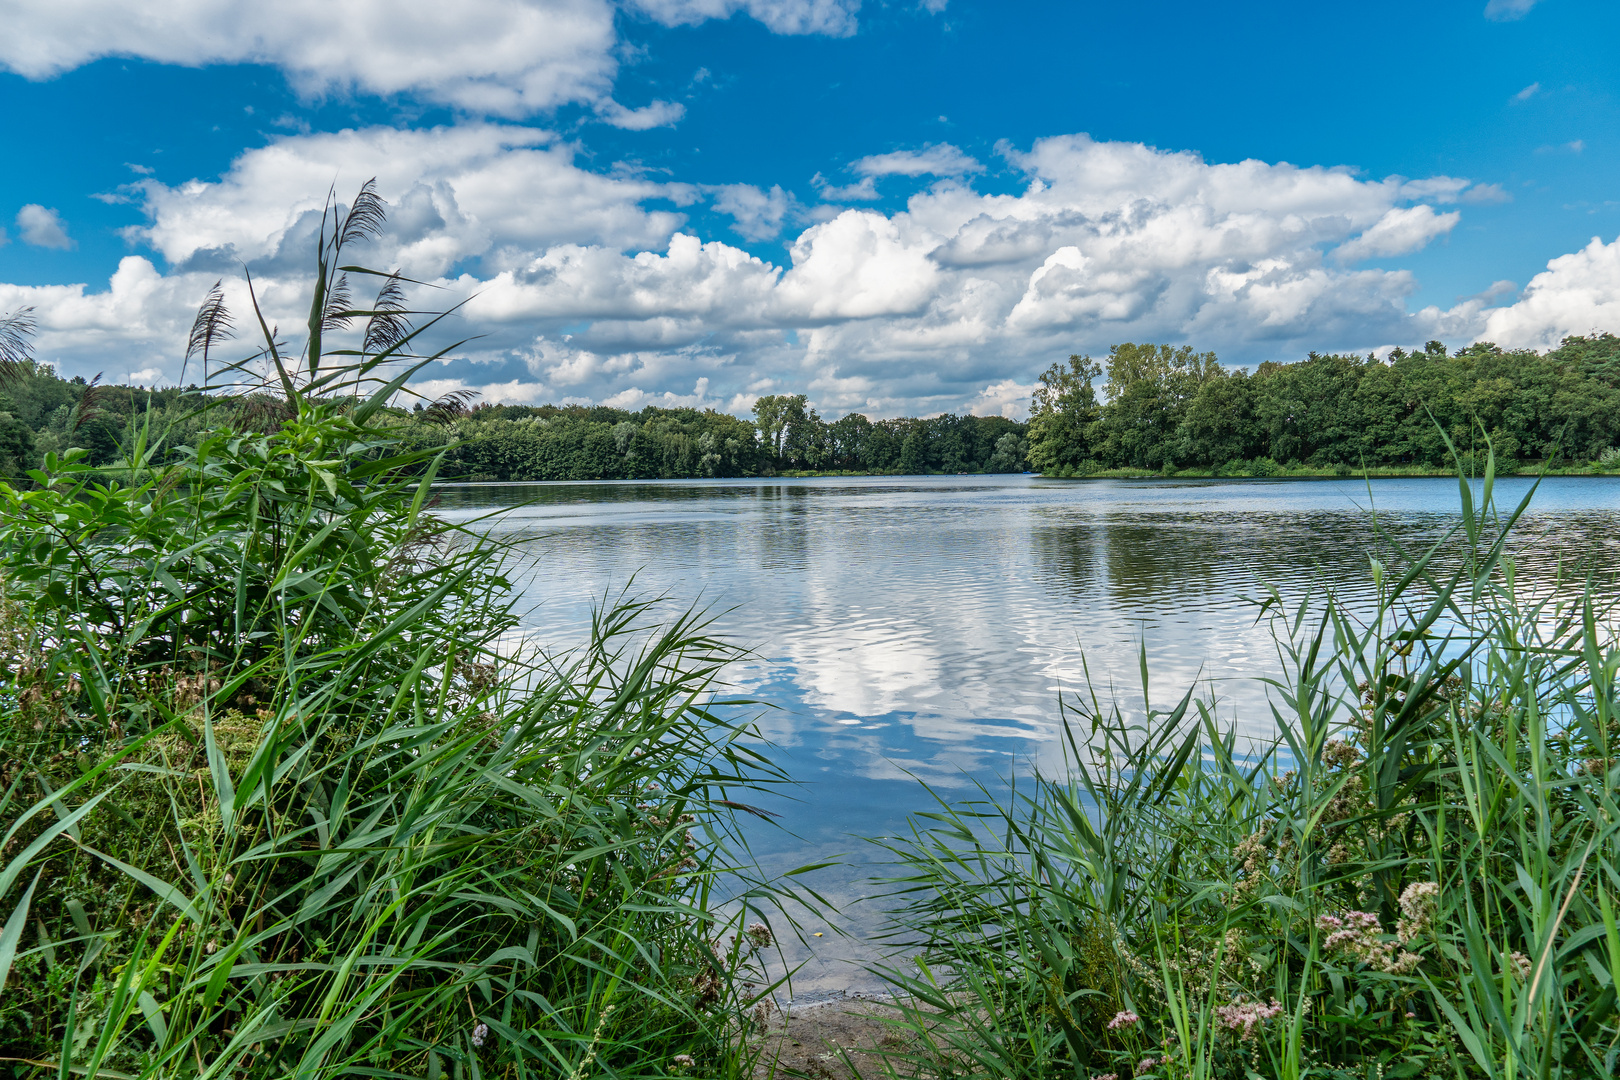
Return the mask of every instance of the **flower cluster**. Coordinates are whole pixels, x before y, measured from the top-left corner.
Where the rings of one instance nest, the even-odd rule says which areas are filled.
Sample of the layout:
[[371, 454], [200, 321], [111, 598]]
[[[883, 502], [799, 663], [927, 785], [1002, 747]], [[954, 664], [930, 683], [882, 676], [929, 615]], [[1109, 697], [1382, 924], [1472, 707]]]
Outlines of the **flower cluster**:
[[764, 948], [769, 946], [773, 939], [771, 930], [764, 924], [757, 921], [748, 925], [744, 932], [750, 943], [756, 948]]
[[1327, 765], [1337, 768], [1351, 768], [1361, 763], [1362, 755], [1353, 743], [1342, 740], [1329, 740], [1323, 745], [1322, 759]]
[[1399, 898], [1399, 904], [1402, 914], [1397, 930], [1398, 936], [1403, 943], [1412, 941], [1432, 929], [1441, 888], [1436, 882], [1418, 882], [1408, 885]]
[[1140, 1022], [1140, 1017], [1132, 1011], [1126, 1010], [1117, 1013], [1107, 1025], [1108, 1030], [1117, 1030], [1128, 1027]]
[[1229, 1030], [1238, 1031], [1240, 1039], [1246, 1040], [1252, 1038], [1256, 1029], [1265, 1021], [1282, 1014], [1283, 1008], [1282, 1004], [1273, 999], [1267, 1004], [1256, 1002], [1236, 1002], [1230, 1005], [1217, 1007], [1215, 1011], [1217, 1020]]
[[[1323, 944], [1325, 951], [1342, 953], [1389, 974], [1409, 974], [1422, 962], [1419, 955], [1403, 950], [1396, 955], [1394, 947], [1383, 939], [1378, 918], [1373, 912], [1349, 911], [1342, 917], [1322, 914], [1317, 920], [1318, 929], [1329, 933]], [[1433, 901], [1414, 896], [1414, 911], [1427, 910], [1432, 920]]]
[[1266, 829], [1262, 828], [1246, 837], [1235, 847], [1233, 855], [1240, 865], [1235, 891], [1239, 897], [1254, 891], [1266, 876], [1271, 860], [1266, 846], [1268, 837]]
[[1325, 951], [1348, 953], [1370, 964], [1377, 963], [1387, 952], [1387, 945], [1380, 940], [1381, 928], [1377, 914], [1361, 911], [1349, 911], [1342, 917], [1324, 914], [1317, 918], [1318, 929], [1329, 933], [1323, 944]]

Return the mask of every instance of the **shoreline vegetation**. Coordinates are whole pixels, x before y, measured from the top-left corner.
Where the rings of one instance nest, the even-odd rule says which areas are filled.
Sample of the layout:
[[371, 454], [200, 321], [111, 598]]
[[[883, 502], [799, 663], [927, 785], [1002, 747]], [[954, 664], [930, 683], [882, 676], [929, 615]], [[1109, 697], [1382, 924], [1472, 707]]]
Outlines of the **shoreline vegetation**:
[[[1439, 342], [1384, 357], [1315, 354], [1297, 363], [1261, 363], [1253, 372], [1223, 367], [1214, 354], [1163, 345], [1120, 343], [1102, 363], [1077, 354], [1041, 373], [1027, 422], [965, 414], [872, 420], [857, 412], [826, 422], [804, 395], [768, 395], [755, 401], [752, 422], [711, 409], [566, 405], [517, 406], [476, 403], [470, 391], [403, 406], [398, 390], [375, 418], [412, 452], [439, 455], [439, 478], [472, 482], [1009, 473], [1032, 471], [1054, 478], [1441, 476], [1457, 469], [1478, 476], [1488, 447], [1501, 474], [1620, 474], [1620, 338], [1608, 333], [1569, 338], [1545, 355], [1480, 343], [1450, 353]], [[161, 433], [147, 454], [167, 463], [207, 426], [199, 387], [150, 389], [62, 379], [18, 346], [32, 326], [25, 311], [6, 322], [5, 385], [0, 388], [0, 474], [23, 486], [48, 455], [80, 447], [83, 463], [101, 469], [123, 460], [140, 430]], [[286, 408], [283, 386], [243, 395], [266, 417]]]
[[[576, 651], [548, 656], [515, 648], [511, 552], [431, 514], [430, 491], [457, 444], [417, 442], [385, 405], [416, 369], [451, 351], [422, 345], [441, 317], [407, 312], [397, 278], [342, 266], [342, 249], [382, 228], [383, 204], [367, 189], [323, 218], [307, 338], [294, 349], [273, 335], [222, 370], [237, 385], [143, 417], [109, 462], [82, 447], [48, 452], [27, 485], [0, 484], [0, 1067], [17, 1080], [223, 1078], [734, 1078], [782, 1073], [764, 1055], [776, 990], [763, 960], [821, 904], [803, 866], [772, 882], [752, 871], [737, 822], [792, 779], [773, 765], [723, 674], [739, 655], [700, 615], [609, 597]], [[906, 1080], [1590, 1079], [1620, 1067], [1620, 658], [1609, 582], [1523, 580], [1505, 543], [1536, 490], [1511, 507], [1496, 504], [1497, 455], [1485, 444], [1448, 534], [1419, 551], [1381, 530], [1367, 557], [1370, 601], [1262, 592], [1255, 612], [1272, 626], [1280, 665], [1267, 682], [1276, 739], [1252, 745], [1198, 688], [1150, 693], [1145, 659], [1138, 699], [1090, 688], [1061, 697], [1063, 768], [957, 796], [919, 786], [909, 833], [872, 839], [888, 866], [873, 886], [887, 909], [885, 1039], [865, 1057]], [[216, 292], [199, 314], [187, 358], [209, 366], [235, 330]], [[1439, 422], [1434, 437], [1457, 468], [1467, 456]], [[15, 354], [0, 376], [37, 377]]]
[[[575, 651], [549, 656], [517, 645], [510, 554], [480, 535], [437, 520], [426, 507], [442, 453], [409, 448], [382, 409], [411, 372], [441, 353], [420, 345], [439, 318], [406, 321], [393, 276], [377, 274], [375, 302], [350, 300], [366, 271], [336, 271], [344, 247], [380, 229], [383, 206], [366, 188], [346, 211], [329, 205], [322, 225], [308, 339], [293, 351], [269, 333], [229, 375], [243, 385], [193, 402], [170, 430], [144, 421], [120, 458], [92, 469], [82, 448], [48, 455], [27, 489], [0, 484], [0, 1075], [34, 1078], [313, 1077], [745, 1077], [754, 1051], [739, 1037], [775, 988], [760, 972], [781, 891], [752, 878], [735, 823], [784, 778], [761, 753], [743, 703], [726, 697], [720, 674], [738, 654], [697, 614], [611, 597]], [[233, 321], [216, 294], [201, 312], [191, 341], [197, 361], [213, 363]]]

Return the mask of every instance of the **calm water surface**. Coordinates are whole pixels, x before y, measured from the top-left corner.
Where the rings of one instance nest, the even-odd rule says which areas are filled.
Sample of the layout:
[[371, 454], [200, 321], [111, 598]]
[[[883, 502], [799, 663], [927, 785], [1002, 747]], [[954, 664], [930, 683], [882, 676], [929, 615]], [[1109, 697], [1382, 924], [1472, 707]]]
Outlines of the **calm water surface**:
[[[763, 861], [776, 870], [846, 852], [858, 863], [872, 857], [854, 837], [899, 832], [908, 813], [928, 807], [917, 780], [955, 791], [1059, 761], [1057, 694], [1092, 684], [1140, 707], [1139, 650], [1146, 649], [1154, 706], [1172, 704], [1195, 681], [1219, 701], [1222, 715], [1262, 738], [1271, 726], [1263, 695], [1252, 679], [1278, 670], [1271, 633], [1251, 601], [1268, 584], [1295, 601], [1325, 585], [1353, 599], [1369, 590], [1368, 555], [1377, 545], [1368, 509], [1407, 543], [1437, 536], [1457, 520], [1456, 480], [1392, 480], [1360, 481], [1061, 481], [1019, 476], [449, 486], [441, 491], [440, 512], [460, 519], [507, 507], [488, 527], [529, 557], [518, 579], [531, 638], [560, 647], [581, 640], [593, 604], [623, 588], [712, 606], [719, 630], [757, 654], [730, 674], [746, 693], [771, 704], [760, 724], [802, 788], [780, 805], [789, 835], [765, 829], [755, 838]], [[1549, 582], [1560, 566], [1588, 566], [1610, 581], [1620, 567], [1620, 478], [1550, 478], [1540, 488], [1513, 546], [1523, 577]], [[827, 935], [801, 983], [815, 987], [851, 980], [834, 961], [865, 955], [862, 946]], [[855, 912], [863, 869], [823, 875], [821, 884]], [[1530, 481], [1498, 482], [1498, 502], [1515, 505]]]

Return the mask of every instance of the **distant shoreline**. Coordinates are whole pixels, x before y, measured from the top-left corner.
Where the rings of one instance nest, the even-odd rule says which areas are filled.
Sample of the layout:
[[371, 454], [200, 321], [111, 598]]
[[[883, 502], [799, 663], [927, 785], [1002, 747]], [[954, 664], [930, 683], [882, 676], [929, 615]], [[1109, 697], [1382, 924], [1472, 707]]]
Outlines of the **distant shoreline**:
[[[967, 472], [898, 473], [855, 471], [786, 471], [769, 475], [718, 477], [607, 478], [579, 480], [483, 480], [449, 479], [436, 481], [434, 487], [467, 486], [505, 486], [664, 483], [703, 481], [751, 482], [790, 479], [843, 478], [873, 478], [1022, 476], [1080, 481], [1101, 480], [1211, 480], [1234, 481], [1400, 479], [1456, 478], [1457, 472], [1414, 466], [1341, 472], [1331, 469], [1283, 468], [1275, 473], [1262, 475], [1191, 468], [1170, 473], [1141, 469], [1118, 468], [1069, 476], [1036, 472], [1006, 473]], [[1586, 465], [1573, 465], [1545, 469], [1525, 469], [1497, 472], [1497, 477], [1620, 477], [1620, 469]]]

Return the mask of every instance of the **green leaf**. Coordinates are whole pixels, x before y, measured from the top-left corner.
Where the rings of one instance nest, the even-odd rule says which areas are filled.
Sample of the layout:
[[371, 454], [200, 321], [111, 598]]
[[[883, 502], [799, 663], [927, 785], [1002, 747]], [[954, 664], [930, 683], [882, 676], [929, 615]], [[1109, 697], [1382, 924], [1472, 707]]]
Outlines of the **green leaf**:
[[0, 991], [3, 991], [15, 956], [16, 950], [26, 925], [33, 893], [43, 871], [41, 867], [28, 887], [0, 933]]

